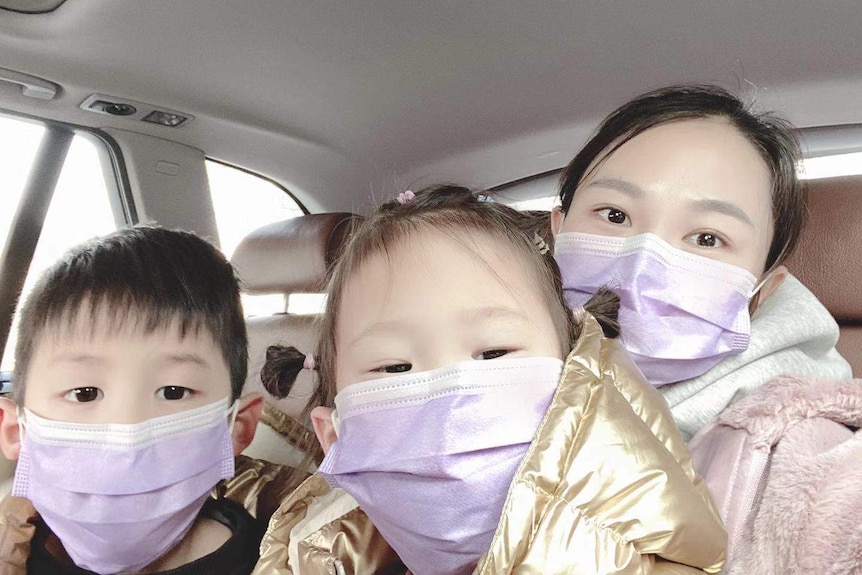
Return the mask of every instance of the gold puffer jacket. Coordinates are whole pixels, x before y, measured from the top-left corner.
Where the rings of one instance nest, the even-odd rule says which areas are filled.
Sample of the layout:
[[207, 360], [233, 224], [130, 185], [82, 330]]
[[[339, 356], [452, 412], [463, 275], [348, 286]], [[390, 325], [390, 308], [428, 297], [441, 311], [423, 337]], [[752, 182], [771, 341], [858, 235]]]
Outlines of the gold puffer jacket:
[[[724, 563], [726, 533], [702, 481], [694, 473], [690, 457], [663, 399], [644, 379], [618, 342], [604, 338], [597, 322], [588, 316], [581, 338], [567, 360], [559, 388], [509, 491], [507, 501], [490, 549], [481, 559], [473, 575], [508, 574], [625, 574], [718, 573]], [[331, 489], [321, 477], [314, 474], [284, 501], [272, 517], [261, 547], [261, 558], [253, 575], [402, 574], [407, 570], [348, 493]]]

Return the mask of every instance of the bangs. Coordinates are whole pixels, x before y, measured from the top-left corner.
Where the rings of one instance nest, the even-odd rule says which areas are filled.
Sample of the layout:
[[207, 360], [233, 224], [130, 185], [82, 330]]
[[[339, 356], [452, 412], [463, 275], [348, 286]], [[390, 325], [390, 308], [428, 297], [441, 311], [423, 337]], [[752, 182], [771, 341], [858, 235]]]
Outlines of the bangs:
[[186, 307], [171, 307], [157, 304], [165, 302], [159, 302], [135, 300], [130, 293], [114, 293], [97, 296], [86, 294], [79, 303], [63, 302], [55, 308], [45, 308], [43, 317], [35, 318], [35, 327], [38, 333], [51, 334], [55, 337], [81, 336], [92, 339], [98, 335], [113, 336], [122, 333], [132, 332], [147, 335], [158, 333], [175, 332], [181, 340], [188, 335], [198, 335], [205, 331], [216, 341], [215, 335], [219, 327], [218, 322], [204, 314]]

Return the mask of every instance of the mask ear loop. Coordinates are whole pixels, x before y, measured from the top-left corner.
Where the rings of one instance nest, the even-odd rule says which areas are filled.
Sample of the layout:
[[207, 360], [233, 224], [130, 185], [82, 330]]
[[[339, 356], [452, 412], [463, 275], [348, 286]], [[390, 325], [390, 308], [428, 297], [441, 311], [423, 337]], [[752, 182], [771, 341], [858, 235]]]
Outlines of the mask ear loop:
[[237, 416], [239, 409], [239, 400], [234, 400], [230, 408], [229, 419], [230, 419], [229, 424], [229, 432], [233, 433], [234, 426]]
[[753, 315], [759, 306], [760, 304], [760, 295], [763, 287], [773, 276], [780, 265], [776, 264], [763, 274], [760, 280], [756, 283], [749, 296], [749, 302], [748, 306], [749, 310], [749, 315]]
[[20, 406], [16, 404], [16, 415], [17, 423], [19, 431], [19, 442], [23, 441], [25, 429], [24, 421], [25, 419], [25, 413], [24, 409]]
[[331, 421], [334, 429], [337, 436], [340, 436], [341, 426], [341, 419], [336, 407], [331, 411]]

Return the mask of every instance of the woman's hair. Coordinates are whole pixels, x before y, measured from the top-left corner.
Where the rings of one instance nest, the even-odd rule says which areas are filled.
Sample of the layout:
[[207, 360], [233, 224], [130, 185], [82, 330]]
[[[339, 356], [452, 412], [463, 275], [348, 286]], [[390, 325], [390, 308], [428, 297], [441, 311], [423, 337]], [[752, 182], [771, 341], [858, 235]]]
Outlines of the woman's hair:
[[[331, 273], [327, 289], [327, 306], [321, 322], [318, 355], [315, 361], [318, 382], [305, 410], [303, 418], [316, 406], [333, 406], [336, 392], [336, 338], [342, 297], [347, 284], [368, 260], [379, 254], [391, 254], [404, 244], [405, 239], [428, 230], [442, 231], [469, 247], [465, 234], [480, 234], [488, 236], [508, 253], [520, 258], [532, 275], [536, 289], [541, 290], [556, 328], [563, 354], [567, 353], [580, 333], [581, 323], [575, 322], [564, 299], [560, 272], [547, 245], [551, 238], [547, 212], [541, 218], [531, 213], [522, 213], [463, 187], [448, 185], [429, 188], [411, 195], [412, 199], [403, 203], [392, 201], [383, 204], [355, 230]], [[305, 361], [305, 355], [294, 348], [273, 346], [268, 350], [266, 364], [261, 374], [265, 390], [277, 397], [286, 397]], [[619, 333], [617, 318], [619, 299], [611, 291], [601, 290], [584, 307], [597, 318], [607, 336], [616, 337]]]
[[766, 270], [783, 261], [794, 249], [805, 223], [804, 188], [796, 173], [797, 162], [801, 159], [800, 146], [792, 125], [771, 113], [754, 113], [739, 99], [720, 87], [708, 85], [683, 85], [667, 87], [641, 95], [625, 104], [606, 117], [592, 137], [566, 168], [561, 178], [560, 195], [563, 213], [568, 212], [577, 189], [593, 170], [625, 143], [651, 128], [683, 120], [716, 118], [725, 120], [753, 144], [770, 170], [772, 178], [772, 212], [774, 231], [766, 263]]

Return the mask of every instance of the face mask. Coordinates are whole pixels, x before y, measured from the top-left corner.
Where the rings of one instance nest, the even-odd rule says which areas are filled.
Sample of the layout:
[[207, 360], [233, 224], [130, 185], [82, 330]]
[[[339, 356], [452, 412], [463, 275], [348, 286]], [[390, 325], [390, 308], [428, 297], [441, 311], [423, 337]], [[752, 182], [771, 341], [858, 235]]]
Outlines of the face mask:
[[100, 574], [136, 572], [161, 556], [182, 540], [191, 527], [211, 490], [219, 481], [234, 475], [234, 460], [228, 417], [235, 417], [237, 403], [231, 410], [226, 399], [205, 406], [135, 424], [82, 424], [46, 420], [25, 409], [20, 416], [24, 434], [11, 495], [28, 498], [77, 566]]
[[335, 399], [338, 437], [318, 470], [332, 486], [344, 489], [353, 497], [410, 570], [417, 575], [470, 573], [490, 544], [501, 515], [510, 484], [551, 401], [562, 370], [562, 362], [554, 357], [464, 362], [436, 370], [354, 384], [339, 392]]
[[623, 238], [577, 233], [562, 233], [555, 239], [555, 258], [560, 268], [567, 301], [571, 307], [583, 306], [599, 288], [606, 287], [619, 295], [621, 302], [619, 317], [624, 345], [648, 380], [657, 386], [701, 376], [726, 357], [739, 353], [748, 347], [750, 336], [749, 300], [756, 292], [756, 278], [745, 269], [673, 248], [655, 235], [645, 234]]

